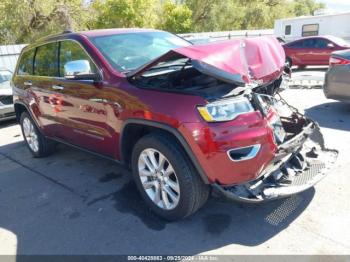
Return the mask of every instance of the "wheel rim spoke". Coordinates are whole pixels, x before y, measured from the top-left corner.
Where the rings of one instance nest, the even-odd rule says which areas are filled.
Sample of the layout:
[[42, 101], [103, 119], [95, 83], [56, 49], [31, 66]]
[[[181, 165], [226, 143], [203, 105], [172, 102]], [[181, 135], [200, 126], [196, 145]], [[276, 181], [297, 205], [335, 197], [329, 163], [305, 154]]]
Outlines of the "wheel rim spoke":
[[162, 200], [163, 204], [166, 209], [169, 209], [171, 205], [169, 201], [167, 193], [166, 194], [165, 190], [162, 190]]
[[160, 197], [161, 192], [159, 191], [161, 191], [159, 186], [157, 183], [157, 186], [155, 188], [154, 196], [153, 200], [155, 204], [156, 203], [158, 206], [160, 201], [161, 200]]
[[164, 172], [165, 176], [169, 177], [170, 175], [174, 173], [174, 171], [171, 165], [169, 165], [165, 171], [165, 174]]
[[175, 182], [170, 179], [169, 178], [166, 182], [166, 184], [178, 194], [179, 194], [180, 190], [179, 189], [179, 185]]
[[150, 161], [154, 169], [158, 169], [158, 163], [155, 157], [154, 152], [155, 151], [147, 151], [147, 154], [148, 158]]
[[159, 154], [159, 162], [158, 167], [159, 169], [163, 169], [164, 167], [165, 161], [166, 163], [166, 158], [161, 154]]
[[154, 173], [155, 170], [152, 164], [149, 160], [147, 155], [146, 154], [142, 154], [142, 156], [141, 156], [144, 163], [150, 171], [150, 172]]
[[158, 183], [155, 181], [145, 181], [144, 183], [143, 181], [143, 186], [145, 189], [149, 189], [153, 187], [156, 187]]
[[169, 187], [165, 186], [164, 188], [164, 192], [166, 192], [166, 194], [170, 197], [174, 204], [175, 203], [178, 201], [178, 195], [177, 197]]
[[144, 169], [139, 169], [139, 172], [140, 176], [151, 177], [155, 176], [154, 175], [151, 171]]

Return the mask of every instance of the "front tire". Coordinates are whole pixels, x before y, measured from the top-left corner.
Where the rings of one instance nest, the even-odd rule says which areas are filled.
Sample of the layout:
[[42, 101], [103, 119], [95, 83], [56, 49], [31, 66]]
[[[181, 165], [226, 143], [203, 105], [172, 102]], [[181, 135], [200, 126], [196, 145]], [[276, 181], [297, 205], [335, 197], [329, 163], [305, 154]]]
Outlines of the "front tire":
[[55, 142], [51, 141], [41, 134], [36, 125], [31, 117], [27, 112], [23, 112], [21, 115], [20, 119], [20, 123], [24, 139], [28, 148], [34, 157], [38, 158], [47, 156], [51, 154], [54, 150], [55, 148]]
[[154, 213], [167, 220], [172, 221], [180, 219], [190, 215], [197, 211], [207, 201], [209, 194], [209, 186], [204, 184], [181, 148], [171, 137], [163, 134], [149, 134], [139, 140], [133, 148], [132, 161], [133, 178], [142, 197]]

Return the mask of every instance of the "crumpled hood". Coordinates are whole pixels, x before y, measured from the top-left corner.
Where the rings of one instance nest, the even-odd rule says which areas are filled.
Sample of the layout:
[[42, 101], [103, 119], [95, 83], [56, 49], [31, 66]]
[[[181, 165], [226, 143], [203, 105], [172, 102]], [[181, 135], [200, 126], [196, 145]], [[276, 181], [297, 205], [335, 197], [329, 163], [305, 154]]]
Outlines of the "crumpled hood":
[[238, 84], [256, 83], [260, 85], [270, 82], [280, 76], [283, 71], [285, 64], [285, 54], [281, 45], [275, 37], [260, 37], [256, 38], [251, 38], [237, 39], [225, 41], [210, 43], [202, 45], [193, 45], [176, 49], [170, 51], [146, 65], [132, 72], [127, 76], [134, 76], [139, 75], [158, 63], [164, 61], [177, 54], [190, 58], [194, 67], [203, 74], [207, 74], [220, 79], [226, 82], [230, 82]]

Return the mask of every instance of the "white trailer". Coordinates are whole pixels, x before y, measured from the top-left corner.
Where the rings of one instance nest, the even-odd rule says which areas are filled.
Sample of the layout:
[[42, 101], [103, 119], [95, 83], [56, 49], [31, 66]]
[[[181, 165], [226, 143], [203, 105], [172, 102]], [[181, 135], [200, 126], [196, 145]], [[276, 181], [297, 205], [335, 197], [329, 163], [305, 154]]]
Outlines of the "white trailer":
[[276, 20], [274, 27], [274, 35], [283, 39], [287, 42], [292, 41], [298, 39], [302, 37], [310, 36], [323, 35], [331, 35], [339, 37], [349, 41], [350, 39], [350, 12], [345, 13], [331, 14], [310, 16], [306, 16]]

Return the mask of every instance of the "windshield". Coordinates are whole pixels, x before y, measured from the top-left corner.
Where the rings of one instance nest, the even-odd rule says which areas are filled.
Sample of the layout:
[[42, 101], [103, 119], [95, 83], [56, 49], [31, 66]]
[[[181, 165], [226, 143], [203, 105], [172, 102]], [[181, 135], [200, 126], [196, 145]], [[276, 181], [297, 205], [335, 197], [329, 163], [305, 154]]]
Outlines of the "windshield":
[[6, 70], [2, 70], [1, 72], [0, 70], [0, 88], [9, 88], [5, 85], [1, 85], [4, 83], [11, 80], [12, 74], [10, 71]]
[[114, 68], [121, 72], [128, 72], [134, 70], [160, 56], [172, 49], [191, 45], [190, 43], [172, 34], [165, 32], [142, 32], [138, 33], [118, 34], [105, 36], [93, 37], [90, 39]]

